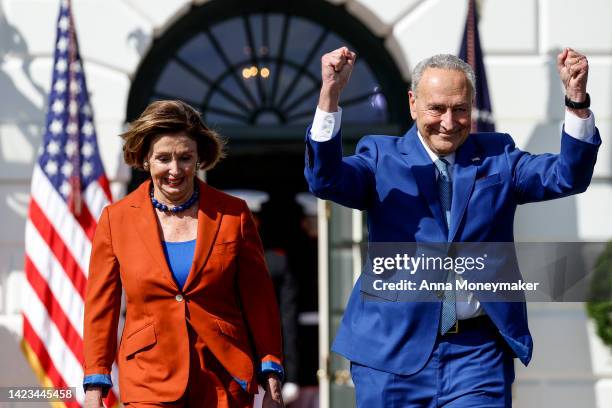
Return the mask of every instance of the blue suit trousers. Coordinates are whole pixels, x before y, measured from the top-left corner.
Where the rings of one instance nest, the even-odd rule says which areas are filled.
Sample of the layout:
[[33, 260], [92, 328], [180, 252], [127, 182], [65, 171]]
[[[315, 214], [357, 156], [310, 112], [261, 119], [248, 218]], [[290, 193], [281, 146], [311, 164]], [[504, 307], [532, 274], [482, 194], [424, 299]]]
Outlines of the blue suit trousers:
[[487, 318], [487, 325], [454, 334], [438, 336], [432, 354], [424, 367], [419, 371], [411, 375], [399, 375], [378, 370], [352, 362], [351, 372], [356, 391], [357, 407], [362, 408], [485, 408], [511, 408], [511, 387], [514, 380], [514, 361], [512, 353], [493, 324]]

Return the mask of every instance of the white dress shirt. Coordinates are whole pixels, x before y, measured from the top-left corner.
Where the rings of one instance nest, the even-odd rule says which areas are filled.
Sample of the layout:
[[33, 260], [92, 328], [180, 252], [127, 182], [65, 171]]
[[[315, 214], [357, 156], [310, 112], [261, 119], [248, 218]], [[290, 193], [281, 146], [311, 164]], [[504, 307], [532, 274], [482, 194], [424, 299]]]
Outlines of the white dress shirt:
[[[310, 138], [316, 142], [325, 142], [330, 140], [338, 134], [341, 123], [342, 110], [340, 107], [337, 112], [326, 112], [317, 108], [310, 131]], [[579, 140], [592, 143], [595, 132], [595, 125], [594, 116], [591, 111], [589, 117], [583, 119], [566, 110], [564, 128], [565, 132], [570, 136]], [[484, 314], [484, 311], [478, 300], [474, 297], [472, 292], [460, 290], [457, 293], [457, 299], [468, 299], [456, 301], [456, 311], [457, 319], [463, 320], [475, 317]], [[432, 151], [423, 139], [421, 134], [417, 131], [419, 139], [433, 163], [439, 157]], [[452, 182], [453, 169], [455, 160], [455, 152], [443, 157], [449, 164], [449, 173]], [[436, 178], [440, 175], [436, 167]]]

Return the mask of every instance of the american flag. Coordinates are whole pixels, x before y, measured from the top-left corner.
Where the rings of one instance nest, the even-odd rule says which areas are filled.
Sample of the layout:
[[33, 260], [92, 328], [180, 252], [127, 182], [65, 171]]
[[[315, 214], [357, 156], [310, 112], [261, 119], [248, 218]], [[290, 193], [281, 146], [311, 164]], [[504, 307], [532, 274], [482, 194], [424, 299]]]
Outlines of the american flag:
[[[27, 282], [23, 290], [23, 330], [22, 349], [42, 384], [51, 387], [77, 387], [77, 401], [64, 403], [68, 407], [80, 407], [83, 402], [83, 319], [85, 290], [92, 239], [102, 209], [111, 202], [111, 194], [99, 153], [82, 63], [79, 54], [70, 0], [62, 0], [57, 25], [52, 81], [43, 140], [32, 176], [31, 195], [25, 240], [25, 271]], [[112, 389], [106, 402], [110, 407], [116, 404], [117, 389]]]
[[478, 17], [476, 7], [475, 0], [468, 0], [468, 12], [462, 41], [459, 54], [459, 58], [470, 64], [476, 75], [476, 95], [472, 112], [472, 119], [471, 132], [494, 132], [495, 128], [485, 69], [478, 28]]

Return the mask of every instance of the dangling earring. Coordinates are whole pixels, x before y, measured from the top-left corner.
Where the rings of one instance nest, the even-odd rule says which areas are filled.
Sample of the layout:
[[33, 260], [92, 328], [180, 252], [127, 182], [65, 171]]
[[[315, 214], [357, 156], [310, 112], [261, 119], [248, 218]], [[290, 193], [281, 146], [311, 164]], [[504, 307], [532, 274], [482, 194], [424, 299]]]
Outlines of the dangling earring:
[[149, 164], [148, 162], [144, 162], [143, 165], [144, 170], [147, 171], [149, 170]]
[[195, 165], [196, 169], [196, 170], [200, 170], [200, 165], [201, 165], [199, 161], [196, 161]]

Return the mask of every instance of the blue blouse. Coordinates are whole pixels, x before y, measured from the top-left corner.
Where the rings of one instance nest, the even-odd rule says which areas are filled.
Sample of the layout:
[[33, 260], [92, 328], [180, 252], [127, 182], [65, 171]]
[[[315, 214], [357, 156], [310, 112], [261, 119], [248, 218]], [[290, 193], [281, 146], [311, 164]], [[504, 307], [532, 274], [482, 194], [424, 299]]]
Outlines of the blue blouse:
[[194, 256], [196, 240], [190, 240], [192, 241], [176, 242], [170, 242], [162, 241], [163, 250], [170, 269], [175, 280], [180, 288], [183, 288], [191, 268]]

